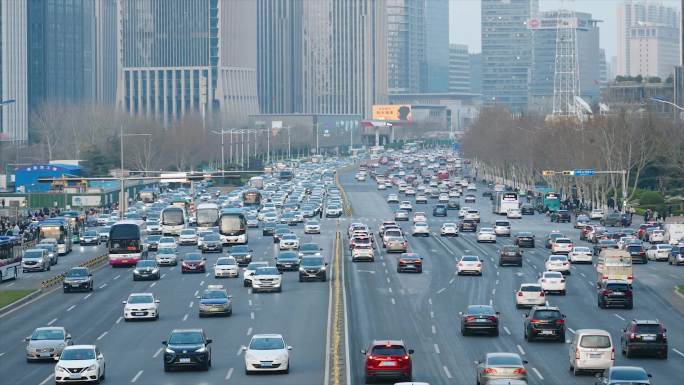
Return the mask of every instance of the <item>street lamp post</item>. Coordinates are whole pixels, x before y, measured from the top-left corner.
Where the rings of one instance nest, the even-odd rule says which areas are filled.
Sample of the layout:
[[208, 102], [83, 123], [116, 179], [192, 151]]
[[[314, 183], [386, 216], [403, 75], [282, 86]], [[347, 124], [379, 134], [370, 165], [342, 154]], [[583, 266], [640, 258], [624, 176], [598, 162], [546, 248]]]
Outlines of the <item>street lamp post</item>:
[[[650, 97], [649, 100], [655, 102], [664, 104], [669, 105], [680, 111], [684, 111], [684, 107], [680, 107], [680, 106], [674, 103], [663, 99]], [[676, 121], [676, 111], [674, 114], [674, 118]]]
[[[214, 131], [212, 130], [211, 132], [218, 135], [221, 135], [221, 165], [222, 177], [225, 177], [225, 139], [224, 141], [225, 134], [229, 133], [232, 131], [223, 129], [219, 132], [220, 131]], [[231, 156], [232, 154], [232, 147], [231, 149]]]

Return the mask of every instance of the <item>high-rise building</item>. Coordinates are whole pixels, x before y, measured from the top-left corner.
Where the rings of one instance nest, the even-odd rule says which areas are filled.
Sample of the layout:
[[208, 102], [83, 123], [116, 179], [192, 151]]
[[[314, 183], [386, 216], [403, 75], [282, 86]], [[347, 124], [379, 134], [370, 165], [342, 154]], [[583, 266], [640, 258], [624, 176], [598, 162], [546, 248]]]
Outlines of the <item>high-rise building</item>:
[[120, 4], [119, 31], [121, 44], [119, 52], [120, 70], [118, 84], [118, 100], [124, 109], [133, 114], [147, 115], [161, 120], [167, 125], [191, 112], [199, 113], [205, 122], [211, 118], [235, 126], [246, 124], [248, 115], [258, 112], [258, 104], [256, 92], [256, 3], [247, 1], [213, 0], [122, 0]]
[[[532, 52], [533, 60], [529, 86], [529, 109], [545, 114], [551, 113], [554, 92], [555, 66], [557, 50], [557, 39], [558, 11], [546, 11], [541, 13], [535, 18], [531, 19], [529, 27], [532, 32]], [[574, 20], [568, 20], [570, 24], [575, 26], [575, 56], [577, 60], [579, 80], [578, 82], [579, 90], [577, 94], [590, 103], [598, 101], [600, 94], [599, 84], [601, 80], [601, 50], [599, 44], [599, 32], [598, 21], [593, 19], [591, 14], [579, 12], [575, 12]], [[561, 20], [569, 18], [567, 11], [562, 11]]]
[[448, 91], [452, 93], [471, 93], [471, 68], [470, 57], [468, 51], [468, 46], [463, 44], [450, 44], [449, 82], [448, 83], [449, 87]]
[[629, 49], [628, 60], [628, 76], [658, 77], [664, 79], [673, 74], [674, 66], [679, 63], [679, 29], [674, 27], [645, 22], [633, 27], [629, 28], [628, 45]]
[[[258, 0], [257, 11], [259, 65], [258, 70], [259, 98], [262, 102], [262, 113], [348, 114], [357, 114], [368, 117], [372, 114], [371, 105], [385, 103], [387, 99], [387, 7], [385, 0], [358, 1], [354, 0], [324, 0], [310, 1], [288, 0]], [[282, 81], [286, 84], [275, 84]]]
[[482, 56], [481, 52], [476, 54], [470, 54], [470, 92], [474, 94], [482, 94]]
[[94, 28], [95, 30], [94, 2], [90, 0], [28, 0], [27, 6], [28, 40], [28, 84], [30, 108], [35, 108], [46, 102], [54, 103], [77, 102], [93, 100], [95, 92]]
[[606, 57], [605, 49], [601, 48], [600, 51], [599, 59], [600, 71], [600, 81], [603, 85], [609, 81], [609, 66], [607, 62]]
[[387, 0], [387, 60], [388, 92], [393, 93], [413, 93], [420, 92], [421, 84], [421, 70], [426, 68], [425, 56], [426, 52], [425, 35], [426, 29], [425, 0]]
[[448, 81], [449, 75], [449, 0], [425, 0], [425, 49], [425, 67], [421, 91], [426, 93], [439, 92], [447, 92], [449, 85]]
[[15, 0], [13, 1], [0, 1], [0, 101], [9, 103], [0, 107], [0, 141], [24, 142], [28, 141], [28, 92], [27, 69], [27, 0]]
[[[660, 3], [641, 0], [627, 0], [617, 5], [617, 69], [616, 75], [625, 75], [636, 74], [635, 69], [631, 68], [632, 64], [641, 65], [638, 60], [631, 59], [647, 53], [639, 50], [653, 48], [654, 43], [642, 44], [640, 42], [632, 43], [632, 28], [638, 28], [635, 37], [640, 38], [639, 33], [653, 33], [642, 28], [648, 26], [658, 26], [666, 29], [653, 36], [649, 36], [650, 40], [659, 40], [661, 34], [664, 40], [670, 40], [671, 28], [676, 29], [674, 33], [678, 36], [680, 18], [676, 7], [666, 6]], [[660, 49], [657, 54], [666, 56], [670, 54], [667, 49]], [[632, 53], [633, 47], [638, 52]], [[655, 52], [650, 52], [651, 56]]]
[[532, 61], [532, 45], [531, 32], [527, 27], [527, 22], [532, 16], [537, 14], [538, 6], [538, 0], [481, 0], [482, 71], [482, 80], [483, 100], [485, 104], [498, 104], [506, 106], [515, 113], [519, 113], [525, 110], [528, 104], [528, 85], [529, 73]]
[[95, 34], [94, 50], [95, 70], [95, 99], [99, 104], [116, 105], [117, 76], [118, 70], [117, 7], [117, 0], [94, 0]]

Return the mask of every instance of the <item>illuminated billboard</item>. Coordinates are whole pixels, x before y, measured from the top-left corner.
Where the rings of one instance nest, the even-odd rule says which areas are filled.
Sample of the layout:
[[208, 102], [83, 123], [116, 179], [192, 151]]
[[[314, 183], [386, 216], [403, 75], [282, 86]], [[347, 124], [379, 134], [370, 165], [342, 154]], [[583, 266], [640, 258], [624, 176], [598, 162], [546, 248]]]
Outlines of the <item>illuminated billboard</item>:
[[373, 105], [372, 112], [372, 119], [377, 120], [387, 120], [396, 121], [400, 120], [407, 121], [412, 120], [411, 113], [411, 105]]

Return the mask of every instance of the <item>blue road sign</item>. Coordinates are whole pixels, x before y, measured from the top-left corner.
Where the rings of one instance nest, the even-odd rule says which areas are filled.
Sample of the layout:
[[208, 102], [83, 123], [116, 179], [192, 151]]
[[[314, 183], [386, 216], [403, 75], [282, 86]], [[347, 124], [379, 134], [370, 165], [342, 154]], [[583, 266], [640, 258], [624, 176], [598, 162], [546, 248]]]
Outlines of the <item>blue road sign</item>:
[[452, 145], [452, 151], [454, 152], [458, 152], [460, 149], [460, 143], [456, 142], [453, 142]]
[[595, 170], [593, 169], [578, 169], [574, 170], [574, 176], [580, 176], [578, 177], [587, 176], [594, 176], [595, 174]]

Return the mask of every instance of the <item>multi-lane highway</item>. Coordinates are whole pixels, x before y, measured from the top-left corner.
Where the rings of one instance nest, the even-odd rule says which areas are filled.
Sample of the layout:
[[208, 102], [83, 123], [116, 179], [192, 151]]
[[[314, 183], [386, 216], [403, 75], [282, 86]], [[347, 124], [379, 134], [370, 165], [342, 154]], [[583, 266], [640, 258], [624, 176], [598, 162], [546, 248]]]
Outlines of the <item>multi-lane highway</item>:
[[[458, 238], [439, 238], [439, 230], [442, 222], [457, 222], [457, 210], [450, 210], [447, 218], [435, 218], [431, 216], [435, 200], [426, 205], [414, 205], [414, 210], [427, 212], [432, 233], [430, 237], [409, 237], [409, 249], [423, 256], [425, 261], [423, 274], [397, 274], [396, 269], [397, 254], [388, 254], [380, 247], [375, 263], [353, 262], [345, 257], [346, 294], [349, 317], [352, 385], [364, 382], [363, 358], [359, 351], [374, 339], [403, 339], [409, 347], [415, 349], [413, 357], [414, 381], [425, 381], [431, 384], [472, 384], [476, 382], [475, 361], [481, 360], [487, 352], [516, 352], [528, 361], [529, 380], [531, 384], [592, 384], [597, 380], [591, 375], [574, 377], [569, 370], [568, 344], [553, 342], [526, 342], [523, 337], [523, 317], [527, 310], [515, 308], [514, 292], [522, 282], [537, 282], [537, 274], [543, 271], [546, 258], [550, 253], [543, 245], [544, 235], [556, 228], [579, 244], [578, 233], [570, 224], [550, 224], [548, 218], [542, 215], [526, 216], [520, 220], [512, 220], [512, 231], [533, 231], [537, 238], [537, 248], [524, 250], [524, 267], [499, 267], [497, 262], [498, 248], [513, 241], [508, 238], [499, 238], [496, 244], [477, 244], [474, 233], [461, 234]], [[664, 263], [652, 263], [635, 266], [635, 304], [633, 310], [613, 309], [598, 309], [596, 301], [595, 268], [590, 265], [573, 266], [571, 275], [567, 277], [568, 291], [566, 296], [549, 296], [548, 302], [567, 315], [568, 340], [573, 331], [584, 328], [597, 328], [609, 330], [616, 345], [616, 365], [641, 365], [651, 373], [656, 384], [681, 384], [681, 369], [684, 364], [684, 335], [680, 326], [684, 321], [684, 314], [668, 301], [683, 301], [672, 296], [673, 285], [683, 276], [682, 269]], [[620, 332], [629, 319], [659, 319], [669, 328], [669, 359], [639, 358], [625, 359], [619, 351]], [[373, 181], [360, 182], [354, 181], [354, 173], [341, 174], [341, 181], [353, 206], [354, 217], [347, 221], [367, 223], [375, 233], [382, 220], [392, 220], [397, 206], [386, 204], [386, 195], [397, 190], [378, 191]], [[461, 335], [459, 312], [473, 304], [491, 304], [500, 312], [501, 332], [499, 337]], [[455, 258], [469, 254], [484, 257], [484, 276], [457, 276]], [[479, 186], [477, 204], [467, 206], [479, 209], [482, 214], [481, 226], [491, 225], [496, 217], [492, 212], [489, 198], [480, 198], [483, 187]], [[410, 222], [400, 222], [404, 230], [410, 233]]]
[[[42, 385], [54, 382], [52, 375], [55, 362], [27, 363], [24, 356], [25, 339], [35, 327], [49, 325], [66, 327], [76, 344], [98, 344], [106, 359], [106, 382], [113, 384], [186, 384], [191, 383], [214, 384], [225, 383], [248, 384], [320, 384], [324, 382], [329, 289], [329, 282], [298, 282], [297, 272], [284, 272], [283, 293], [253, 293], [242, 285], [242, 279], [214, 279], [211, 267], [219, 254], [207, 254], [208, 274], [181, 274], [180, 267], [163, 267], [160, 281], [133, 281], [131, 269], [105, 267], [94, 274], [95, 290], [91, 293], [63, 293], [59, 290], [1, 319], [3, 344], [0, 348], [0, 370], [3, 384]], [[212, 368], [207, 372], [193, 371], [163, 372], [162, 341], [167, 339], [169, 332], [177, 328], [202, 328], [213, 341]], [[289, 374], [261, 375], [246, 376], [244, 372], [244, 357], [241, 349], [254, 333], [280, 333], [292, 348]], [[218, 318], [199, 318], [196, 297], [210, 284], [223, 284], [233, 296], [233, 316]], [[161, 301], [159, 321], [127, 322], [122, 321], [123, 300], [132, 292], [152, 292]], [[249, 229], [254, 261], [269, 261], [273, 265], [277, 249], [270, 236], [262, 238], [261, 229]], [[335, 220], [322, 220], [322, 235], [304, 235], [302, 224], [294, 230], [304, 242], [317, 242], [323, 247], [325, 255], [329, 259], [334, 239]], [[179, 255], [197, 249], [191, 246], [181, 246]]]

